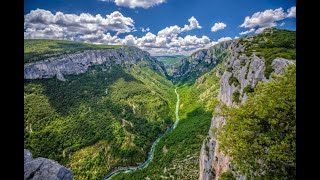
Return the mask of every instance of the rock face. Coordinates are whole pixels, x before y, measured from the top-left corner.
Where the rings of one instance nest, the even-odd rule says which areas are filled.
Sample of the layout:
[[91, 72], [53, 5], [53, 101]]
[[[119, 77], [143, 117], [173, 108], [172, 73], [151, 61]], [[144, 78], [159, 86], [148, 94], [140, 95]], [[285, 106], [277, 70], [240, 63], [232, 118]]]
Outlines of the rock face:
[[207, 49], [200, 50], [194, 53], [190, 56], [186, 58], [182, 59], [175, 69], [173, 69], [173, 82], [184, 81], [188, 80], [193, 79], [193, 80], [207, 72], [220, 63], [225, 57], [228, 53], [227, 48], [231, 42], [232, 41], [226, 41]]
[[64, 81], [64, 75], [77, 74], [83, 73], [87, 71], [90, 66], [97, 65], [103, 65], [109, 66], [112, 64], [118, 64], [130, 71], [131, 65], [135, 64], [139, 61], [143, 60], [149, 60], [159, 65], [163, 71], [165, 69], [163, 63], [158, 61], [154, 58], [150, 56], [150, 54], [135, 47], [131, 46], [127, 46], [120, 48], [114, 49], [92, 50], [84, 50], [86, 51], [71, 54], [67, 54], [56, 57], [49, 58], [43, 61], [27, 64], [24, 67], [24, 79], [36, 79], [57, 77], [57, 79]]
[[[240, 95], [239, 99], [241, 104], [247, 100], [247, 94], [242, 91], [248, 84], [251, 88], [255, 88], [259, 81], [266, 82], [273, 80], [271, 76], [269, 80], [264, 76], [265, 64], [263, 59], [261, 59], [253, 54], [249, 57], [242, 53], [245, 47], [238, 43], [238, 40], [233, 40], [227, 47], [231, 55], [225, 59], [224, 63], [225, 71], [221, 77], [220, 82], [220, 90], [218, 100], [228, 106], [237, 106], [237, 104], [233, 102], [232, 98], [235, 91], [239, 91]], [[212, 129], [221, 128], [225, 123], [225, 118], [217, 115], [214, 115], [212, 119], [208, 137], [204, 140], [200, 154], [200, 170], [199, 179], [202, 180], [219, 179], [222, 173], [230, 169], [230, 158], [226, 156], [221, 152], [219, 150], [219, 145], [212, 132]], [[294, 61], [281, 58], [277, 58], [272, 61], [272, 66], [274, 70], [273, 73], [280, 75], [282, 74], [288, 65], [294, 63]], [[234, 77], [238, 80], [240, 85], [229, 84], [229, 78]], [[220, 110], [218, 105], [214, 112], [219, 112]], [[238, 179], [245, 179], [245, 175], [237, 178]]]
[[45, 180], [43, 179], [52, 180], [71, 180], [73, 179], [71, 170], [68, 169], [62, 166], [55, 161], [44, 158], [39, 158], [33, 159], [31, 154], [30, 151], [25, 149], [24, 152], [24, 180]]

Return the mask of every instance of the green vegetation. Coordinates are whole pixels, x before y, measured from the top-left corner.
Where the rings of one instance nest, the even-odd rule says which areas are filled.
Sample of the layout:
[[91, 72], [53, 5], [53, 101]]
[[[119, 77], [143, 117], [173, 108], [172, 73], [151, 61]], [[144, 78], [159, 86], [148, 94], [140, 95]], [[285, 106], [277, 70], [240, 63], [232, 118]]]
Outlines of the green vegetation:
[[233, 83], [235, 87], [239, 86], [240, 84], [240, 83], [236, 77], [232, 76], [231, 76], [228, 81], [228, 84], [231, 86]]
[[154, 179], [167, 178], [190, 179], [197, 179], [199, 174], [199, 154], [201, 147], [203, 141], [207, 135], [209, 129], [212, 116], [212, 111], [217, 103], [217, 98], [219, 90], [219, 79], [216, 75], [216, 73], [220, 68], [221, 64], [215, 68], [197, 79], [193, 85], [185, 84], [177, 89], [180, 96], [180, 108], [179, 112], [180, 120], [178, 126], [170, 133], [163, 137], [156, 147], [153, 159], [146, 169], [142, 169], [129, 173], [119, 174], [113, 177], [114, 180], [121, 179], [143, 179], [147, 178]]
[[232, 97], [232, 101], [238, 103], [240, 102], [240, 94], [239, 90], [237, 90], [233, 92]]
[[25, 39], [24, 42], [24, 63], [29, 63], [43, 60], [50, 57], [54, 57], [59, 56], [63, 54], [67, 54], [85, 50], [92, 49], [112, 49], [121, 47], [123, 46], [117, 45], [98, 45], [79, 42], [63, 40], [58, 40], [38, 39]]
[[231, 157], [232, 161], [237, 168], [237, 171], [246, 175], [248, 179], [296, 179], [296, 88], [296, 66], [294, 64], [289, 66], [284, 76], [274, 76], [272, 81], [264, 84], [259, 82], [253, 93], [249, 94], [247, 101], [238, 108], [234, 107], [221, 107], [222, 114], [226, 119], [226, 124], [222, 128], [217, 130], [216, 134], [218, 138], [222, 152]]
[[243, 90], [242, 94], [244, 95], [246, 92], [248, 94], [254, 92], [254, 88], [252, 88], [250, 84], [246, 86]]
[[[188, 69], [190, 65], [191, 66], [196, 66], [190, 69], [192, 70], [182, 76], [176, 77], [174, 78], [174, 82], [179, 86], [181, 86], [185, 84], [189, 84], [191, 85], [195, 83], [196, 79], [200, 77], [213, 69], [225, 59], [230, 55], [229, 50], [221, 47], [222, 46], [217, 45], [210, 47], [208, 54], [209, 58], [213, 54], [215, 54], [214, 63], [208, 63], [203, 60], [204, 61], [199, 61], [196, 59], [190, 58], [194, 56], [192, 54], [190, 57], [186, 58], [186, 62], [181, 67], [180, 71], [184, 71]], [[197, 63], [193, 64], [192, 60], [193, 61], [198, 61]]]
[[156, 56], [157, 60], [163, 62], [164, 65], [169, 76], [172, 76], [173, 74], [174, 69], [178, 66], [180, 61], [184, 58], [186, 57], [184, 56], [176, 55], [178, 56]]
[[294, 31], [284, 30], [271, 28], [266, 30], [262, 33], [257, 35], [248, 37], [238, 42], [246, 46], [245, 52], [244, 53], [248, 56], [255, 54], [260, 57], [265, 59], [265, 64], [266, 68], [265, 73], [265, 77], [268, 79], [273, 70], [271, 65], [273, 60], [278, 57], [295, 60], [296, 58], [296, 32]]
[[154, 66], [150, 61], [144, 60], [133, 66], [130, 72], [126, 71], [119, 65], [114, 65], [110, 67], [100, 66], [93, 66], [84, 74], [65, 76], [65, 83], [54, 78], [48, 79], [25, 80], [24, 91], [24, 113], [25, 129], [24, 136], [25, 148], [30, 149], [34, 157], [43, 157], [56, 160], [67, 167], [71, 168], [75, 179], [101, 179], [112, 167], [134, 165], [144, 162], [153, 142], [174, 120], [174, 110], [176, 99], [173, 84], [166, 79], [163, 73], [157, 73], [147, 67]]
[[220, 180], [236, 180], [236, 179], [233, 174], [229, 169], [228, 171], [227, 171], [223, 173], [222, 174]]
[[226, 71], [231, 72], [232, 72], [233, 68], [231, 67], [229, 67], [229, 69], [228, 67]]
[[157, 60], [161, 61], [162, 62], [166, 65], [167, 63], [167, 65], [171, 65], [175, 64], [179, 62], [184, 58], [186, 57], [184, 56], [156, 56]]

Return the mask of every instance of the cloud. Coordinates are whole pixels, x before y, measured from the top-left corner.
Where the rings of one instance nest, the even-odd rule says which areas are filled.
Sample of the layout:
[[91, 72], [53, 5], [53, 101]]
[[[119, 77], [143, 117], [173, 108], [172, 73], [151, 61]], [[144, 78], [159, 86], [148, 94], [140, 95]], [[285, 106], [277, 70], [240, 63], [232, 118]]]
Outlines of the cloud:
[[189, 31], [197, 28], [200, 29], [202, 28], [196, 18], [195, 19], [193, 15], [189, 20], [188, 18], [189, 25], [184, 25], [184, 28], [181, 29], [181, 31]]
[[147, 51], [153, 55], [172, 55], [179, 54], [188, 55], [200, 48], [204, 48], [209, 45], [213, 45], [226, 40], [231, 40], [231, 37], [224, 37], [213, 43], [208, 36], [203, 36], [199, 37], [194, 35], [187, 35], [181, 38], [181, 33], [202, 28], [194, 16], [188, 19], [188, 24], [181, 27], [177, 25], [166, 27], [154, 34], [150, 32], [150, 28], [139, 28], [145, 35], [141, 37], [137, 37], [131, 34], [129, 34], [121, 38], [117, 35], [121, 33], [131, 33], [135, 31], [134, 22], [130, 17], [123, 16], [120, 12], [116, 11], [104, 17], [99, 14], [97, 15], [92, 15], [87, 13], [83, 13], [79, 15], [73, 14], [65, 14], [61, 12], [53, 13], [49, 11], [41, 9], [36, 9], [25, 15], [24, 34], [25, 38], [63, 39], [99, 44], [110, 44], [133, 45]]
[[[295, 18], [296, 16], [296, 7], [294, 6], [290, 8], [285, 12], [281, 7], [273, 10], [271, 9], [266, 10], [262, 12], [258, 12], [254, 13], [251, 17], [249, 16], [245, 17], [245, 18], [244, 22], [239, 26], [245, 28], [250, 28], [249, 30], [241, 32], [240, 35], [248, 34], [249, 33], [255, 31], [255, 33], [259, 33], [263, 32], [264, 29], [270, 27], [278, 26], [277, 22], [283, 20], [287, 18]], [[285, 25], [283, 21], [280, 25], [281, 26]]]
[[256, 29], [252, 28], [246, 31], [241, 32], [238, 34], [243, 35], [256, 31], [254, 30]]
[[149, 32], [150, 30], [150, 28], [148, 26], [146, 29], [142, 28], [141, 29], [142, 32]]
[[57, 12], [54, 14], [49, 11], [41, 9], [36, 9], [25, 15], [24, 19], [25, 37], [30, 38], [52, 38], [67, 39], [71, 39], [71, 37], [82, 36], [88, 34], [92, 34], [97, 33], [101, 31], [105, 32], [112, 31], [117, 33], [117, 34], [121, 33], [130, 32], [134, 30], [134, 21], [130, 17], [126, 17], [122, 15], [119, 11], [112, 12], [112, 13], [103, 17], [99, 14], [95, 15], [95, 16], [88, 13], [81, 13], [80, 15], [72, 14], [65, 14], [61, 12]]
[[211, 27], [211, 31], [213, 32], [217, 32], [216, 31], [224, 29], [227, 25], [221, 22], [217, 22], [219, 23], [215, 23], [214, 26]]
[[278, 26], [284, 26], [285, 24], [285, 22], [283, 22]]
[[286, 11], [288, 12], [287, 17], [290, 18], [296, 18], [296, 7], [294, 6], [290, 8]]
[[165, 2], [165, 0], [99, 0], [101, 1], [105, 1], [109, 2], [114, 1], [117, 6], [127, 7], [130, 8], [134, 9], [135, 8], [145, 8], [145, 9], [161, 4]]
[[282, 20], [286, 18], [286, 15], [282, 8], [279, 8], [274, 10], [270, 9], [266, 10], [262, 12], [258, 12], [254, 13], [251, 17], [249, 16], [246, 17], [243, 23], [243, 24], [240, 25], [240, 27], [250, 28], [263, 27], [271, 27], [276, 26], [276, 21]]

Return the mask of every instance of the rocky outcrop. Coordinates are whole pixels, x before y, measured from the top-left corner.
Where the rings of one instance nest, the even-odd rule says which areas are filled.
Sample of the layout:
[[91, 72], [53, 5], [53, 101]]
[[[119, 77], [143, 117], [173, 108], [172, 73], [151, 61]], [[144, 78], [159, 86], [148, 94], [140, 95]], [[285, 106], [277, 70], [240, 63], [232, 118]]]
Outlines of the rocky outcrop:
[[58, 77], [56, 78], [63, 81], [65, 80], [64, 75], [76, 74], [80, 74], [86, 72], [90, 66], [97, 65], [102, 65], [111, 66], [111, 64], [118, 64], [130, 71], [131, 65], [135, 64], [139, 61], [143, 60], [147, 60], [151, 61], [155, 64], [159, 65], [162, 70], [165, 70], [163, 63], [156, 60], [155, 58], [151, 57], [149, 53], [133, 46], [126, 46], [120, 48], [114, 49], [86, 50], [71, 54], [67, 54], [56, 57], [52, 57], [38, 62], [27, 64], [24, 67], [24, 79], [36, 79]]
[[33, 159], [30, 151], [25, 149], [24, 152], [24, 180], [45, 180], [43, 179], [52, 180], [71, 180], [73, 179], [71, 170], [68, 169], [62, 166], [55, 161], [44, 158], [39, 158]]
[[[240, 103], [244, 103], [247, 99], [247, 94], [243, 92], [244, 88], [248, 86], [255, 88], [259, 81], [266, 82], [272, 80], [272, 76], [268, 79], [264, 76], [265, 66], [265, 61], [254, 54], [249, 57], [242, 53], [244, 51], [245, 47], [238, 43], [238, 40], [233, 40], [228, 47], [230, 54], [231, 55], [224, 60], [224, 65], [225, 71], [222, 75], [220, 81], [220, 90], [218, 100], [228, 106], [238, 106], [233, 100], [233, 92], [239, 91], [240, 95], [239, 99]], [[230, 158], [224, 155], [219, 149], [219, 145], [211, 130], [222, 127], [225, 123], [225, 118], [217, 115], [214, 115], [212, 119], [208, 137], [204, 140], [200, 154], [200, 172], [199, 179], [204, 180], [214, 179], [218, 180], [222, 173], [230, 169]], [[277, 58], [272, 61], [273, 73], [280, 75], [282, 74], [288, 65], [294, 63], [294, 61], [281, 58]], [[232, 78], [236, 78], [239, 83], [234, 83], [230, 84], [229, 79]], [[220, 110], [219, 105], [214, 109], [217, 114]], [[237, 178], [239, 180], [245, 179], [245, 175]]]
[[177, 66], [173, 69], [173, 75], [172, 75], [174, 84], [175, 83], [180, 81], [184, 82], [190, 80], [194, 80], [199, 77], [205, 73], [209, 71], [217, 65], [227, 56], [228, 52], [227, 53], [227, 48], [231, 42], [232, 41], [226, 41], [207, 49], [200, 50], [194, 53], [190, 56], [181, 60]]

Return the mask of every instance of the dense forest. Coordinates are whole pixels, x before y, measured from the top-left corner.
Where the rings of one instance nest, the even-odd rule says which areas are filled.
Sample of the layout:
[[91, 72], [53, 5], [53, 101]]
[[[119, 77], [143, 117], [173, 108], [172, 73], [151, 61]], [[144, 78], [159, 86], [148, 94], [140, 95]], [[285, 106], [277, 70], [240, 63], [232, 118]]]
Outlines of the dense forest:
[[110, 67], [100, 66], [93, 66], [84, 74], [65, 76], [66, 81], [60, 81], [54, 78], [49, 79], [25, 80], [24, 93], [25, 148], [30, 149], [34, 157], [44, 157], [55, 160], [72, 169], [75, 179], [100, 179], [113, 168], [119, 166], [135, 165], [144, 161], [153, 142], [174, 120], [174, 107], [176, 99], [173, 84], [163, 76], [147, 68], [149, 61], [145, 60], [133, 66], [130, 73], [117, 64]]

